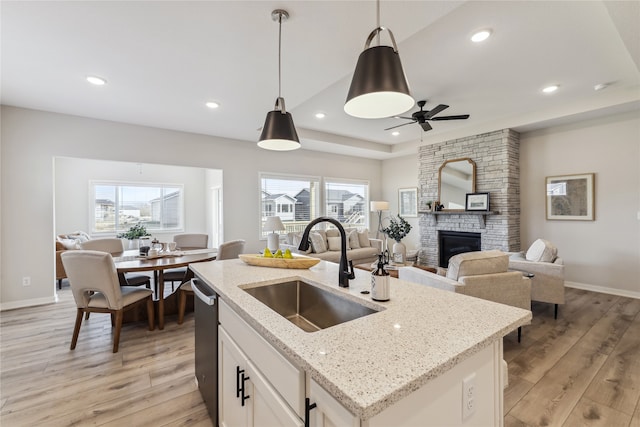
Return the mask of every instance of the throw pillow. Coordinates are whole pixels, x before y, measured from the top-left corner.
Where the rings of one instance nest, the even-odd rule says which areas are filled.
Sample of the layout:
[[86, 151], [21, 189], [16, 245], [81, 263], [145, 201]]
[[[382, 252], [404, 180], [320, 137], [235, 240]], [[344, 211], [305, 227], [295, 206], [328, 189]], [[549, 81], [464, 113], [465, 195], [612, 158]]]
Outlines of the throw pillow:
[[364, 229], [357, 232], [358, 236], [359, 244], [360, 248], [372, 247], [370, 242], [369, 239], [368, 229]]
[[327, 237], [328, 243], [328, 247], [329, 251], [340, 251], [341, 249], [341, 237]]
[[63, 245], [65, 249], [70, 250], [81, 249], [80, 244], [80, 240], [76, 239], [70, 239], [58, 238], [58, 241]]
[[317, 232], [311, 232], [309, 236], [311, 243], [312, 248], [314, 253], [323, 253], [327, 251], [327, 249], [326, 242], [324, 236]]
[[359, 238], [358, 235], [357, 230], [353, 230], [348, 233], [348, 245], [350, 249], [356, 249], [360, 248]]
[[557, 248], [553, 244], [546, 240], [542, 239], [537, 239], [531, 246], [527, 251], [525, 256], [526, 260], [534, 262], [554, 262], [557, 256]]
[[308, 254], [312, 252], [312, 245], [309, 245], [308, 249], [305, 251], [300, 251], [298, 248], [302, 240], [303, 232], [300, 232], [296, 233], [288, 233], [293, 235], [291, 237], [292, 244], [296, 248], [299, 253], [303, 253]]

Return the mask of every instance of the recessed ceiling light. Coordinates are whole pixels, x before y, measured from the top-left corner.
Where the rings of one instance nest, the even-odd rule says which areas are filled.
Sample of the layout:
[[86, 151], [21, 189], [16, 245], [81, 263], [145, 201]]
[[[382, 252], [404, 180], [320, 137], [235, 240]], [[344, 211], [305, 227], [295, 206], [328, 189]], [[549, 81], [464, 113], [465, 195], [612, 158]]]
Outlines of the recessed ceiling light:
[[608, 87], [609, 85], [609, 83], [600, 83], [595, 85], [594, 88], [595, 91], [599, 91], [604, 89]]
[[551, 85], [542, 89], [543, 92], [546, 93], [552, 93], [558, 90], [559, 86], [557, 85]]
[[210, 102], [206, 102], [206, 104], [205, 104], [208, 108], [213, 109], [219, 108], [220, 104], [214, 101], [208, 101]]
[[91, 75], [90, 75], [86, 77], [86, 80], [90, 83], [94, 85], [99, 85], [97, 86], [105, 85], [106, 83], [106, 79], [97, 76]]
[[326, 117], [326, 114], [322, 112], [319, 112], [315, 114], [315, 117], [319, 119], [322, 119]]
[[478, 43], [484, 41], [489, 38], [492, 33], [492, 29], [484, 29], [479, 31], [478, 31], [472, 35], [471, 40], [472, 41], [476, 43]]
[[393, 137], [394, 136], [396, 136], [400, 135], [400, 132], [399, 131], [396, 131], [392, 132]]

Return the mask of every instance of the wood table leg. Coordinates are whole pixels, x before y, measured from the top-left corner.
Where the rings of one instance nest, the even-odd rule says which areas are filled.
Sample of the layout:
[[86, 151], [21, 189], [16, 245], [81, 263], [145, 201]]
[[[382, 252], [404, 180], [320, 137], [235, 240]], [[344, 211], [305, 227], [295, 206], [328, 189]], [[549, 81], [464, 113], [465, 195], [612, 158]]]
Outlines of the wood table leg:
[[164, 330], [164, 277], [163, 270], [159, 270], [158, 275], [158, 287], [157, 285], [158, 291], [158, 325], [160, 330]]

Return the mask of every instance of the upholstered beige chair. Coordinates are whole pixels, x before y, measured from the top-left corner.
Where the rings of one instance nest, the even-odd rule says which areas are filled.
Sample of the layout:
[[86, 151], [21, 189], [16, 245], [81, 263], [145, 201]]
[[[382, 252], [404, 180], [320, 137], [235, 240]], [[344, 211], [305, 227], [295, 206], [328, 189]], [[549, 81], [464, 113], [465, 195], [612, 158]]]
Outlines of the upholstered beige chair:
[[[238, 240], [234, 240], [222, 243], [218, 248], [216, 260], [221, 260], [238, 258], [239, 254], [243, 253], [245, 245], [245, 240], [240, 239]], [[193, 296], [193, 292], [191, 282], [189, 281], [182, 284], [179, 289], [179, 299], [178, 320], [178, 324], [183, 324], [187, 295]]]
[[[531, 281], [520, 272], [514, 271], [508, 271], [509, 257], [506, 253], [497, 250], [460, 253], [450, 258], [445, 277], [437, 274], [413, 267], [403, 267], [398, 270], [399, 279], [434, 287], [528, 310], [531, 310]], [[520, 341], [521, 328], [518, 328], [518, 341]]]
[[559, 304], [564, 304], [565, 300], [564, 273], [564, 266], [563, 259], [557, 255], [557, 248], [549, 241], [542, 239], [537, 239], [529, 248], [526, 252], [512, 253], [509, 258], [509, 269], [533, 274], [531, 290], [531, 300], [541, 302], [554, 304], [554, 318], [557, 318]]
[[70, 349], [75, 350], [84, 313], [94, 312], [111, 314], [114, 329], [113, 340], [113, 353], [118, 352], [119, 342], [124, 311], [131, 309], [142, 303], [146, 303], [149, 330], [154, 330], [154, 309], [151, 289], [120, 285], [114, 262], [110, 254], [98, 251], [75, 250], [77, 251], [65, 251], [61, 256], [77, 307], [77, 314]]
[[[82, 250], [91, 250], [105, 252], [113, 255], [124, 251], [124, 246], [122, 240], [118, 238], [104, 238], [100, 239], [94, 239], [79, 243]], [[149, 276], [129, 274], [127, 275], [119, 275], [121, 286], [141, 286], [143, 285], [150, 289], [151, 280]]]
[[[206, 249], [208, 246], [208, 234], [179, 234], [174, 236], [173, 240], [176, 244], [176, 248], [181, 250]], [[187, 268], [179, 268], [177, 269], [172, 269], [166, 270], [163, 274], [164, 282], [171, 282], [172, 292], [174, 289], [174, 282], [182, 283], [186, 278]]]

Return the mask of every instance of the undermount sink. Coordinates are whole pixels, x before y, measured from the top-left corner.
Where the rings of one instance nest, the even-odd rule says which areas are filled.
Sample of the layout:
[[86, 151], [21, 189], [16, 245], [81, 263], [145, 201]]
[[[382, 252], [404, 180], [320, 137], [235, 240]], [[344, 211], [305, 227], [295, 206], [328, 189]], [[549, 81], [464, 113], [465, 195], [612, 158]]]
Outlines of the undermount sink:
[[363, 305], [302, 281], [299, 280], [247, 288], [242, 289], [307, 333], [313, 332], [378, 312], [376, 310]]

